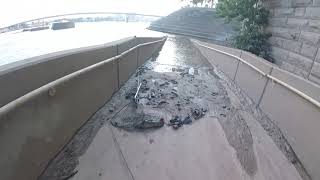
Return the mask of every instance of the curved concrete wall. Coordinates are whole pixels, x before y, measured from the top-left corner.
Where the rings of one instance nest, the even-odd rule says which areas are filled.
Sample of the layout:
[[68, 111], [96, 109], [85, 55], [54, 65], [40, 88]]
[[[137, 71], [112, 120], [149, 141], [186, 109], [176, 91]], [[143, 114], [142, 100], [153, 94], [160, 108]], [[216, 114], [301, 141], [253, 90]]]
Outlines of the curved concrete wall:
[[[137, 45], [121, 54], [107, 59], [83, 68], [46, 84], [20, 97], [0, 108], [0, 143], [4, 145], [0, 149], [0, 180], [35, 180], [44, 169], [48, 163], [63, 147], [72, 137], [75, 132], [105, 103], [112, 97], [113, 93], [119, 89], [120, 79], [123, 84], [137, 68], [138, 61], [137, 52], [144, 45]], [[165, 41], [165, 39], [159, 39], [148, 44], [153, 52], [150, 54], [156, 54], [160, 47]], [[122, 66], [121, 61], [130, 62]], [[131, 73], [124, 70], [126, 67]], [[95, 53], [96, 49], [89, 52]], [[93, 54], [89, 57], [95, 56]]]
[[15, 99], [52, 81], [88, 66], [102, 61], [120, 54], [125, 51], [137, 45], [138, 38], [132, 37], [105, 44], [63, 51], [40, 56], [7, 65], [0, 68], [0, 107], [1, 107]]
[[237, 50], [197, 41], [193, 41], [202, 53], [212, 64], [216, 65], [230, 77], [271, 119], [275, 121], [289, 142], [306, 169], [313, 179], [320, 179], [320, 173], [318, 170], [320, 166], [320, 158], [319, 154], [320, 150], [319, 132], [320, 122], [320, 87], [313, 83], [286, 71], [282, 70], [270, 63], [250, 53], [242, 51], [239, 55], [239, 50]]

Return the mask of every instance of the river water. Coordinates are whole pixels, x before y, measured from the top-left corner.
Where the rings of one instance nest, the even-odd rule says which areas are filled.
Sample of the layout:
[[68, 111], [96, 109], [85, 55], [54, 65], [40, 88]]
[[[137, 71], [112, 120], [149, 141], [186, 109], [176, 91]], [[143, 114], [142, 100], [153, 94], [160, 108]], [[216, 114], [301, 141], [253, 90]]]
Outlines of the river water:
[[90, 22], [88, 23], [76, 23], [76, 27], [72, 29], [57, 30], [55, 31], [49, 29], [40, 31], [30, 32], [13, 32], [0, 34], [0, 66], [23, 60], [28, 58], [54, 52], [70, 49], [106, 43], [130, 36], [162, 36], [163, 34], [158, 32], [152, 31], [146, 29], [150, 23], [132, 22], [127, 23], [123, 22]]

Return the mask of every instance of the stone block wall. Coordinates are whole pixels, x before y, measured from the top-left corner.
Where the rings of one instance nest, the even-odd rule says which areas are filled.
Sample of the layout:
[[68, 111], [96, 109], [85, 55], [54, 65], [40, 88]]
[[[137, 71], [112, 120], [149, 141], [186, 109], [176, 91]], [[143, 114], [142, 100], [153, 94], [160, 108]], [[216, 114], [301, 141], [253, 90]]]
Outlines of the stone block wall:
[[266, 7], [270, 10], [270, 14], [268, 31], [272, 33], [272, 36], [269, 41], [272, 46], [272, 50], [271, 54], [275, 61], [275, 63], [283, 69], [287, 70], [312, 81], [320, 85], [320, 6], [320, 0], [265, 0], [264, 3]]

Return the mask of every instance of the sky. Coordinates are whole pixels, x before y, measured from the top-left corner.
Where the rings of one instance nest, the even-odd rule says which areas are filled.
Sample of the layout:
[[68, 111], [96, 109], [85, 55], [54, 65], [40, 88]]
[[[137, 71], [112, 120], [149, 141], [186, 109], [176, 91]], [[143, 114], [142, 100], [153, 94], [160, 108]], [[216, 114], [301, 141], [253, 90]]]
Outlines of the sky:
[[146, 14], [157, 15], [167, 15], [172, 12], [180, 8], [184, 3], [181, 2], [181, 0], [2, 0], [0, 8], [0, 27], [6, 26], [23, 21], [31, 19], [53, 15], [65, 14], [69, 13], [88, 12], [125, 12]]

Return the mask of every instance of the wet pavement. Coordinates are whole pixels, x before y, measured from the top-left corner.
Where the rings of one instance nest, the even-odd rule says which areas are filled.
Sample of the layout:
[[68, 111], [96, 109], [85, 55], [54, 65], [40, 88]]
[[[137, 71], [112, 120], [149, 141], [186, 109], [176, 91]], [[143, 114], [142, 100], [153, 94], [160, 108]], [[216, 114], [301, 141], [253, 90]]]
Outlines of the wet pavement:
[[95, 114], [78, 132], [73, 139], [53, 161], [39, 179], [71, 179], [76, 180], [99, 179], [103, 180], [112, 179], [134, 179], [138, 180], [149, 179], [233, 179], [237, 180], [242, 179], [259, 180], [263, 179], [288, 180], [302, 179], [300, 170], [294, 164], [295, 160], [285, 141], [274, 141], [282, 135], [275, 128], [272, 136], [260, 125], [268, 120], [259, 110], [253, 108], [252, 103], [218, 70], [211, 66], [186, 37], [172, 36], [168, 39], [158, 57], [154, 58], [143, 65], [113, 97], [110, 101]]

